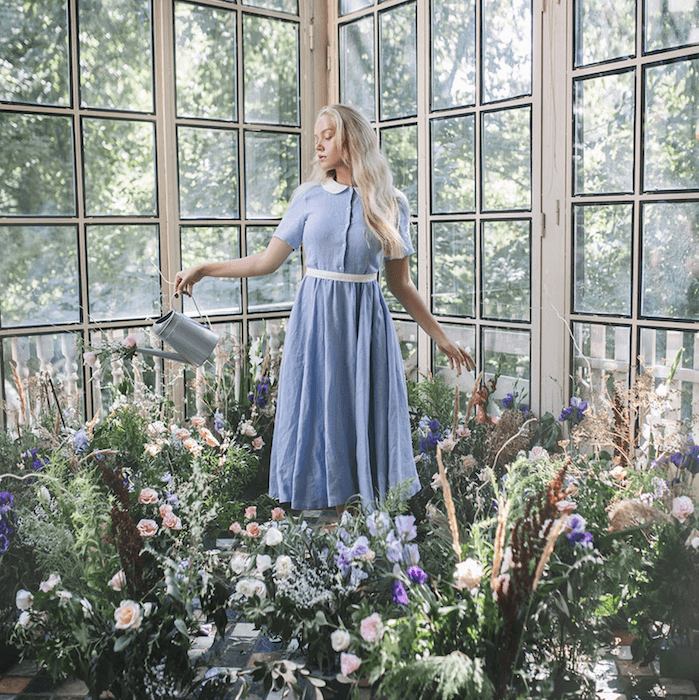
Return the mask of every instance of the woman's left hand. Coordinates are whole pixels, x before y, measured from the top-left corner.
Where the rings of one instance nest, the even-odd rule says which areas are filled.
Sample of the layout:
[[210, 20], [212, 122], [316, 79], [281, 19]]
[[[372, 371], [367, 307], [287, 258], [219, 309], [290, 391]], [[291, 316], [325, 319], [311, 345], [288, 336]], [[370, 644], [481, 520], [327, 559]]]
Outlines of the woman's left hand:
[[458, 375], [461, 375], [462, 369], [462, 365], [468, 370], [473, 370], [475, 367], [475, 363], [471, 355], [464, 349], [445, 336], [444, 339], [436, 343], [438, 348], [449, 358], [450, 365], [452, 369], [456, 369]]

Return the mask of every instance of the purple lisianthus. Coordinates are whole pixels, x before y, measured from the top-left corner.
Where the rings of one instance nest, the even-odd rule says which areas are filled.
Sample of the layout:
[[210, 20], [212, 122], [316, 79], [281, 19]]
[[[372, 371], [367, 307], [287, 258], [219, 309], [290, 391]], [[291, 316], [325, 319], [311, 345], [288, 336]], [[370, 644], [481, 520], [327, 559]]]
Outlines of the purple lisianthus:
[[350, 551], [350, 556], [353, 558], [357, 558], [365, 556], [369, 551], [369, 543], [367, 537], [363, 535], [357, 538]]
[[216, 411], [214, 415], [214, 428], [220, 435], [225, 425], [223, 417], [220, 411]]
[[417, 535], [417, 531], [415, 525], [415, 517], [412, 515], [400, 515], [395, 517], [395, 525], [397, 533], [403, 540], [408, 541], [414, 539]]
[[408, 605], [408, 600], [407, 593], [401, 581], [397, 580], [393, 583], [393, 588], [392, 597], [394, 602], [403, 605]]
[[382, 512], [373, 512], [367, 516], [366, 523], [372, 537], [376, 537], [381, 532], [387, 530], [390, 526], [390, 519], [386, 513]]
[[427, 433], [426, 437], [419, 442], [419, 447], [422, 453], [426, 453], [435, 451], [438, 444], [444, 437], [439, 427], [439, 421], [436, 419], [432, 419], [426, 422], [421, 421], [420, 425], [423, 430], [426, 430], [429, 426], [429, 433]]
[[80, 429], [74, 434], [73, 439], [75, 447], [76, 453], [81, 454], [85, 452], [88, 449], [90, 442], [86, 432], [84, 429]]
[[406, 564], [413, 565], [418, 564], [420, 560], [420, 556], [419, 552], [418, 545], [414, 543], [403, 546], [403, 559]]
[[14, 497], [12, 493], [5, 491], [0, 491], [0, 516], [12, 509], [14, 501]]
[[336, 565], [341, 572], [343, 576], [346, 576], [351, 566], [351, 556], [350, 549], [341, 542], [337, 542], [338, 554], [335, 559]]
[[395, 564], [401, 562], [403, 558], [403, 548], [401, 542], [397, 540], [393, 540], [388, 543], [386, 550], [386, 557], [388, 561]]
[[577, 397], [571, 397], [570, 405], [562, 409], [558, 422], [569, 422], [574, 426], [580, 423], [585, 417], [585, 411], [587, 410], [588, 406], [587, 402], [581, 400]]
[[362, 570], [362, 568], [358, 566], [351, 567], [350, 582], [352, 586], [356, 588], [360, 583], [364, 579], [368, 578], [368, 574]]
[[578, 514], [573, 514], [568, 518], [567, 526], [570, 531], [567, 536], [570, 546], [580, 545], [586, 548], [593, 548], [593, 538], [591, 533], [586, 530], [586, 520]]
[[269, 379], [263, 376], [257, 385], [252, 393], [250, 393], [248, 397], [251, 404], [256, 404], [263, 410], [267, 405], [269, 400], [270, 384]]
[[0, 555], [6, 553], [9, 548], [10, 542], [6, 535], [0, 533]]
[[408, 568], [406, 573], [411, 582], [420, 584], [424, 584], [427, 580], [427, 575], [418, 565], [413, 565]]
[[501, 401], [503, 408], [508, 409], [512, 409], [514, 406], [515, 398], [518, 392], [513, 392], [515, 393], [510, 393], [506, 394]]

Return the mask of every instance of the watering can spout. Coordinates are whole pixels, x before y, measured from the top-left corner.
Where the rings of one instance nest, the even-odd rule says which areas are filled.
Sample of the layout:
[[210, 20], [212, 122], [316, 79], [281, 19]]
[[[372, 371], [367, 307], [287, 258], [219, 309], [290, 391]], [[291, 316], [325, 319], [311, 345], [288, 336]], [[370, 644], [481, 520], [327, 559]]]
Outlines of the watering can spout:
[[196, 367], [200, 366], [209, 358], [218, 342], [220, 336], [212, 330], [177, 311], [172, 310], [153, 323], [153, 331], [155, 335], [174, 349], [175, 353], [151, 349], [140, 349], [142, 353], [163, 357], [190, 364]]

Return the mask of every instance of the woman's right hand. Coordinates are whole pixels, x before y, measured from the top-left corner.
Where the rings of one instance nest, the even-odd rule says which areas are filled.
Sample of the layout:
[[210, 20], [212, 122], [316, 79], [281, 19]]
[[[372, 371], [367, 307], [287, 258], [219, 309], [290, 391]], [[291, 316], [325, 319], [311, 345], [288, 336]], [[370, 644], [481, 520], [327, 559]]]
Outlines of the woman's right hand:
[[175, 288], [174, 292], [175, 296], [182, 294], [189, 296], [191, 296], [194, 284], [200, 281], [204, 276], [201, 265], [199, 265], [177, 273], [175, 279]]

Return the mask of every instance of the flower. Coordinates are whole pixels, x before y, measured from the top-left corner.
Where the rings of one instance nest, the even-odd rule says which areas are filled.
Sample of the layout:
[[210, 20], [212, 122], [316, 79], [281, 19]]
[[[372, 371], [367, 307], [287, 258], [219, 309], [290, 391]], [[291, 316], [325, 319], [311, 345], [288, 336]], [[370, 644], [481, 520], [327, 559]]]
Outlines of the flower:
[[270, 556], [265, 554], [258, 554], [256, 557], [256, 567], [259, 572], [263, 573], [267, 570], [272, 567], [272, 561]]
[[694, 505], [691, 499], [686, 496], [680, 496], [673, 499], [672, 514], [680, 523], [684, 523], [687, 517], [694, 512]]
[[239, 534], [242, 530], [242, 527], [238, 521], [234, 521], [229, 527], [229, 530], [235, 534]]
[[254, 450], [261, 450], [265, 443], [261, 436], [257, 436], [259, 437], [254, 438], [252, 442], [252, 446]]
[[562, 409], [561, 413], [558, 419], [559, 422], [565, 422], [569, 421], [574, 426], [581, 422], [585, 416], [588, 405], [586, 401], [582, 401], [577, 397], [571, 397], [570, 405]]
[[528, 455], [529, 461], [533, 463], [547, 459], [549, 457], [548, 453], [546, 449], [539, 445], [535, 445], [530, 451]]
[[246, 436], [251, 437], [255, 437], [257, 434], [257, 432], [251, 421], [249, 420], [242, 423], [240, 427], [240, 433]]
[[260, 534], [260, 528], [257, 522], [251, 522], [246, 525], [245, 532], [248, 537], [253, 538], [257, 538]]
[[245, 511], [245, 519], [248, 520], [254, 520], [257, 516], [257, 507], [253, 505], [248, 507], [247, 507]]
[[145, 452], [152, 457], [154, 457], [162, 451], [161, 445], [154, 443], [148, 443], [144, 445], [144, 452]]
[[400, 515], [395, 518], [395, 524], [396, 530], [401, 538], [407, 541], [414, 539], [417, 535], [417, 531], [415, 525], [415, 517], [412, 515]]
[[136, 347], [137, 341], [135, 335], [131, 334], [123, 338], [122, 345], [128, 349], [132, 349]]
[[279, 544], [283, 541], [283, 535], [279, 529], [275, 527], [272, 527], [266, 532], [264, 540], [265, 544], [269, 546], [275, 546]]
[[569, 542], [571, 546], [580, 545], [586, 548], [593, 548], [593, 538], [591, 533], [586, 531], [586, 520], [578, 514], [573, 514], [568, 517], [566, 524], [566, 528], [569, 532], [567, 536]]
[[239, 575], [243, 573], [247, 568], [247, 559], [245, 556], [238, 554], [231, 559], [230, 566], [231, 569], [234, 574]]
[[361, 636], [365, 641], [373, 643], [379, 641], [383, 635], [385, 627], [378, 612], [373, 614], [362, 620], [360, 624], [360, 632]]
[[10, 541], [4, 533], [0, 533], [0, 554], [6, 553], [10, 545]]
[[357, 670], [360, 666], [362, 662], [360, 658], [353, 654], [343, 653], [341, 655], [340, 662], [341, 672], [343, 676], [347, 676]]
[[193, 438], [189, 437], [184, 439], [182, 443], [185, 448], [195, 457], [199, 457], [202, 453], [202, 446]]
[[92, 368], [96, 368], [97, 362], [97, 354], [91, 351], [87, 351], [83, 353], [83, 360], [84, 364]]
[[691, 547], [695, 549], [699, 550], [699, 530], [695, 529], [689, 536], [686, 541], [686, 545], [688, 548]]
[[19, 615], [18, 623], [20, 626], [25, 628], [28, 627], [31, 621], [31, 616], [29, 612], [24, 611]]
[[174, 435], [180, 439], [184, 441], [192, 435], [189, 430], [185, 428], [179, 428], [175, 427], [173, 431]]
[[158, 495], [156, 491], [150, 488], [145, 488], [141, 490], [137, 501], [141, 504], [152, 504], [157, 503], [158, 499]]
[[190, 423], [194, 426], [198, 428], [204, 427], [206, 422], [204, 417], [200, 416], [195, 416], [190, 419]]
[[28, 591], [24, 589], [19, 589], [16, 594], [16, 606], [19, 610], [26, 611], [30, 609], [33, 603], [34, 599], [33, 595]]
[[42, 582], [39, 587], [42, 592], [49, 592], [61, 583], [61, 579], [60, 575], [54, 573], [49, 576], [47, 580]]
[[76, 431], [73, 436], [73, 440], [75, 447], [76, 453], [81, 454], [85, 452], [88, 448], [90, 443], [89, 439], [85, 430], [81, 428], [80, 430]]
[[423, 584], [427, 581], [427, 575], [419, 566], [413, 565], [408, 568], [406, 573], [410, 581], [414, 583]]
[[272, 521], [278, 521], [282, 519], [285, 515], [285, 511], [280, 507], [275, 507], [271, 512], [271, 517]]
[[165, 514], [162, 522], [163, 526], [169, 529], [176, 530], [182, 530], [182, 523], [180, 518], [171, 511]]
[[392, 598], [395, 603], [402, 605], [408, 605], [408, 600], [407, 593], [404, 586], [402, 582], [398, 580], [396, 580], [393, 585]]
[[214, 436], [208, 428], [204, 427], [200, 427], [198, 430], [200, 436], [208, 446], [213, 447], [219, 447], [220, 443]]
[[275, 574], [279, 579], [286, 579], [292, 574], [294, 567], [292, 559], [286, 555], [282, 555], [277, 558], [274, 566]]
[[141, 537], [145, 538], [149, 538], [153, 536], [157, 533], [158, 529], [158, 525], [154, 520], [150, 519], [141, 519], [137, 524], [137, 528]]
[[255, 595], [262, 599], [266, 596], [266, 588], [263, 582], [258, 579], [247, 578], [239, 580], [236, 586], [236, 593], [245, 597], [245, 598], [249, 598]]
[[343, 629], [337, 629], [330, 635], [331, 645], [334, 651], [341, 652], [348, 648], [350, 643], [350, 635], [348, 631]]
[[161, 518], [165, 518], [168, 514], [173, 512], [173, 506], [168, 503], [164, 503], [160, 505], [159, 509], [159, 513]]
[[556, 507], [559, 512], [566, 514], [572, 513], [578, 505], [575, 502], [564, 499], [562, 499], [556, 502]]
[[391, 522], [389, 516], [383, 512], [373, 512], [367, 516], [366, 521], [370, 533], [374, 538], [378, 534], [387, 530], [391, 527]]
[[477, 561], [471, 558], [467, 559], [457, 564], [453, 577], [456, 581], [455, 586], [458, 590], [468, 589], [470, 592], [478, 586], [484, 574], [483, 566]]
[[114, 612], [114, 617], [116, 622], [115, 629], [138, 629], [141, 623], [141, 609], [139, 604], [132, 600], [124, 600]]
[[123, 589], [127, 582], [124, 570], [120, 570], [109, 580], [108, 584], [114, 591], [119, 592]]

